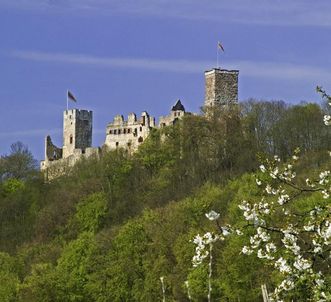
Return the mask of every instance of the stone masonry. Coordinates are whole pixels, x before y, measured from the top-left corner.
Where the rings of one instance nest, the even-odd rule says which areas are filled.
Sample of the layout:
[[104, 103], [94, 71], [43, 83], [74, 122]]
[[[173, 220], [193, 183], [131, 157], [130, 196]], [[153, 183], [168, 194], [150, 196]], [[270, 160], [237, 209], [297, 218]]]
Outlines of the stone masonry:
[[70, 167], [71, 167], [79, 160], [83, 157], [89, 157], [93, 155], [98, 155], [100, 151], [99, 148], [92, 148], [92, 111], [73, 109], [69, 110], [65, 110], [63, 116], [63, 145], [61, 149], [53, 144], [50, 136], [47, 136], [45, 140], [45, 160], [41, 161], [41, 171], [43, 171], [47, 180], [50, 180], [67, 172]]
[[173, 125], [180, 119], [184, 117], [187, 114], [184, 107], [179, 99], [178, 99], [174, 106], [173, 106], [169, 115], [165, 116], [161, 116], [159, 119], [159, 127], [161, 127]]
[[239, 70], [228, 70], [220, 69], [216, 68], [205, 72], [205, 98], [204, 105], [206, 108], [215, 106], [236, 104], [238, 101], [238, 78]]
[[73, 153], [75, 149], [81, 149], [84, 154], [85, 149], [91, 147], [92, 143], [92, 111], [73, 109], [71, 110], [65, 110], [63, 120], [63, 158], [69, 157]]
[[124, 117], [120, 115], [115, 116], [113, 122], [108, 124], [106, 129], [106, 133], [105, 146], [112, 150], [113, 149], [123, 148], [128, 150], [131, 153], [137, 150], [139, 145], [145, 140], [150, 133], [151, 129], [155, 127], [155, 118], [150, 116], [146, 111], [143, 111], [139, 120], [134, 112], [128, 115], [128, 119], [124, 121]]
[[[44, 172], [46, 180], [50, 180], [65, 173], [80, 159], [100, 155], [101, 148], [92, 148], [92, 111], [75, 109], [65, 110], [63, 116], [63, 144], [62, 148], [55, 146], [48, 135], [45, 140], [45, 160], [41, 161], [41, 171]], [[112, 122], [107, 125], [106, 130], [105, 147], [110, 150], [121, 148], [125, 149], [130, 153], [135, 152], [138, 148], [147, 138], [152, 128], [156, 127], [155, 118], [144, 111], [138, 119], [135, 113], [129, 114], [126, 121], [122, 115], [117, 115]], [[207, 109], [214, 106], [227, 106], [238, 103], [238, 70], [227, 70], [215, 68], [205, 72], [205, 94], [204, 107]], [[188, 114], [179, 99], [175, 104], [171, 109], [169, 115], [160, 117], [159, 122], [159, 127], [170, 126], [174, 124]]]

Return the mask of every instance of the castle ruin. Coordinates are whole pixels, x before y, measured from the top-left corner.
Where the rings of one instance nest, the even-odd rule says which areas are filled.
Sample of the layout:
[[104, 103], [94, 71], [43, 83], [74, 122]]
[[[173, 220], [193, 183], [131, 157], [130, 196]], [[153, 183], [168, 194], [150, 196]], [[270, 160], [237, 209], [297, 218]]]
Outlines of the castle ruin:
[[[92, 147], [92, 111], [75, 109], [64, 110], [63, 119], [63, 144], [62, 148], [55, 146], [48, 135], [45, 140], [45, 158], [41, 163], [41, 171], [45, 173], [45, 178], [49, 180], [63, 174], [79, 160], [93, 156], [99, 156], [101, 151], [101, 147], [95, 148]], [[123, 148], [131, 154], [137, 150], [139, 146], [145, 141], [152, 129], [158, 127], [160, 128], [173, 125], [179, 120], [190, 113], [186, 111], [180, 100], [177, 100], [168, 115], [160, 117], [158, 126], [156, 127], [155, 118], [151, 116], [144, 110], [138, 119], [135, 113], [129, 114], [126, 121], [122, 115], [116, 115], [111, 123], [107, 124], [105, 142], [103, 147], [109, 150], [114, 150], [119, 148]], [[238, 103], [238, 70], [228, 70], [215, 68], [205, 72], [205, 93], [204, 108], [206, 109], [218, 106], [230, 106]]]
[[119, 115], [115, 116], [113, 122], [108, 124], [106, 130], [106, 134], [105, 145], [110, 149], [122, 148], [127, 149], [130, 153], [136, 150], [141, 143], [147, 138], [149, 134], [151, 129], [155, 127], [155, 118], [151, 116], [144, 110], [138, 120], [135, 113], [129, 114], [127, 120], [124, 120], [123, 115]]
[[68, 167], [72, 167], [75, 163], [83, 157], [89, 158], [92, 155], [97, 155], [99, 152], [99, 148], [92, 148], [92, 111], [73, 109], [69, 110], [65, 110], [63, 114], [63, 146], [60, 148], [54, 145], [49, 134], [45, 139], [45, 159], [41, 163], [41, 171], [45, 172], [45, 179], [51, 179], [62, 174], [66, 171]]

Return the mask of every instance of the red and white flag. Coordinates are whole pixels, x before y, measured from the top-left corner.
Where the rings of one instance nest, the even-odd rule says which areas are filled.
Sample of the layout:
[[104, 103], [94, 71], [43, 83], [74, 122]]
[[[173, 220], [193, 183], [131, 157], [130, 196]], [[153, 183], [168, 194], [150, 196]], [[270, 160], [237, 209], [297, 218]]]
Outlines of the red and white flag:
[[72, 101], [74, 102], [78, 102], [77, 101], [73, 94], [68, 90], [67, 93], [67, 98]]
[[218, 48], [222, 50], [224, 52], [225, 51], [223, 46], [218, 40], [218, 45], [217, 43]]

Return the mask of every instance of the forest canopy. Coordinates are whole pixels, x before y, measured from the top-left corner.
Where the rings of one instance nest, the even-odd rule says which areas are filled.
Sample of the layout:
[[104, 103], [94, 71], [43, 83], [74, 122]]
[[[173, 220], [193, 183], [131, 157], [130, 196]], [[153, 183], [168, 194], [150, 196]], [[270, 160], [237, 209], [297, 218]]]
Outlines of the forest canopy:
[[[207, 118], [203, 115], [188, 115], [172, 127], [155, 129], [132, 157], [124, 150], [104, 151], [100, 159], [82, 160], [67, 174], [46, 183], [37, 169], [36, 162], [28, 148], [20, 142], [14, 143], [9, 154], [0, 157], [0, 301], [41, 301], [79, 301], [162, 301], [163, 295], [170, 301], [207, 301], [208, 287], [208, 265], [204, 264], [194, 268], [191, 261], [196, 249], [192, 238], [215, 226], [204, 215], [213, 209], [217, 210], [221, 224], [242, 225], [245, 221], [239, 208], [243, 200], [259, 200], [263, 194], [256, 182], [261, 162], [273, 159], [276, 154], [282, 162], [289, 163], [299, 148], [301, 157], [296, 167], [302, 181], [322, 170], [330, 171], [331, 127], [326, 127], [322, 120], [328, 112], [326, 106], [310, 103], [291, 105], [281, 101], [257, 101], [252, 99], [242, 103], [238, 107], [214, 110]], [[214, 243], [213, 283], [212, 301], [262, 301], [261, 285], [266, 283], [270, 290], [276, 287], [280, 277], [266, 265], [263, 259], [248, 257], [241, 252], [243, 244], [249, 244], [248, 235]], [[300, 208], [318, 203], [319, 195], [315, 192], [310, 192], [299, 198]], [[309, 289], [300, 287], [293, 297], [302, 302]], [[330, 266], [321, 269], [330, 283]], [[278, 226], [285, 223], [279, 216]]]

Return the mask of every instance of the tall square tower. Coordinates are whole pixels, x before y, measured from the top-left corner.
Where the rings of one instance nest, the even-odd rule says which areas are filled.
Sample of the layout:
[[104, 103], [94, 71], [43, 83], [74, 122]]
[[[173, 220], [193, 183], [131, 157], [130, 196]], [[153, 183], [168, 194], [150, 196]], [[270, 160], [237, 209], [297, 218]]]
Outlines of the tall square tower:
[[216, 106], [225, 105], [229, 105], [234, 104], [238, 102], [238, 80], [239, 70], [228, 70], [216, 68], [205, 72], [205, 98], [204, 105], [206, 108]]
[[70, 110], [65, 110], [63, 118], [63, 159], [73, 154], [75, 149], [81, 149], [84, 154], [86, 148], [91, 147], [92, 143], [92, 111], [84, 110], [72, 109]]

